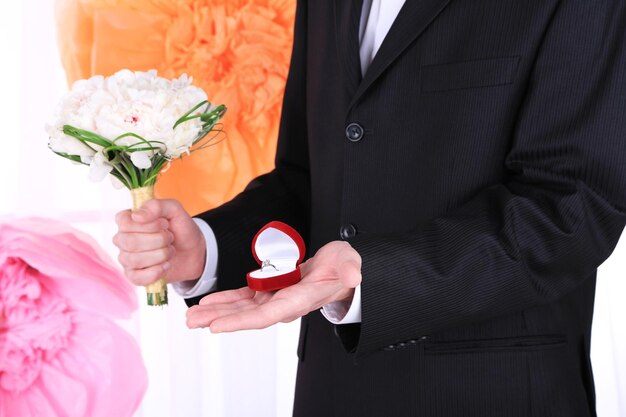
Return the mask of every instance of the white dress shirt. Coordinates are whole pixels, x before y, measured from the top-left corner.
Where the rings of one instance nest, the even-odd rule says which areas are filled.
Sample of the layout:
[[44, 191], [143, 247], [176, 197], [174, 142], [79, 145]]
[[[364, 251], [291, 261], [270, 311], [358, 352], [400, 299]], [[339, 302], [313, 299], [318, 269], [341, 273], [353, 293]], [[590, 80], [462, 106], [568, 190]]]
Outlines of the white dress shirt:
[[[364, 75], [406, 0], [364, 0], [360, 21], [359, 32], [361, 73]], [[191, 298], [216, 290], [217, 280], [216, 276], [218, 253], [217, 244], [215, 236], [209, 225], [201, 219], [194, 218], [205, 238], [207, 251], [205, 267], [203, 274], [197, 281], [188, 281], [173, 284], [174, 289], [185, 298]], [[334, 324], [360, 323], [361, 319], [361, 289], [360, 285], [355, 288], [354, 296], [351, 302], [339, 301], [325, 305], [321, 310], [324, 317]]]

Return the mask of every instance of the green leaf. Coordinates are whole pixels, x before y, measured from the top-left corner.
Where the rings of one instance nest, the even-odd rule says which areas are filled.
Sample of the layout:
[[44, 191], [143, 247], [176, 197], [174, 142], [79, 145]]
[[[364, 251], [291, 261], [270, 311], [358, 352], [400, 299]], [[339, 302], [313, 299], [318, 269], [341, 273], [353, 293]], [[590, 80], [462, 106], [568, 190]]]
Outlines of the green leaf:
[[95, 133], [85, 130], [74, 127], [70, 125], [63, 125], [63, 132], [68, 135], [73, 137], [82, 142], [87, 142], [95, 144], [103, 147], [107, 147], [112, 145], [113, 143], [105, 138]]
[[50, 148], [54, 153], [66, 159], [85, 165], [89, 166], [89, 164], [82, 162], [81, 157], [77, 155], [72, 155], [55, 151]]
[[209, 104], [208, 100], [204, 100], [192, 108], [181, 116], [175, 123], [172, 128], [174, 129], [180, 124], [186, 121], [188, 116], [198, 109], [204, 105], [209, 105]]
[[174, 129], [180, 124], [185, 122], [196, 118], [200, 118], [203, 122], [208, 121], [213, 124], [217, 122], [225, 113], [227, 109], [225, 105], [220, 105], [216, 107], [216, 108], [209, 112], [205, 112], [195, 115], [191, 115], [191, 114], [205, 104], [209, 109], [210, 103], [205, 100], [197, 105], [187, 112], [177, 120], [172, 129]]
[[157, 150], [161, 150], [161, 147], [141, 147], [137, 148], [133, 147], [136, 145], [134, 145], [130, 147], [127, 147], [124, 151], [128, 153], [138, 152], [140, 151]]

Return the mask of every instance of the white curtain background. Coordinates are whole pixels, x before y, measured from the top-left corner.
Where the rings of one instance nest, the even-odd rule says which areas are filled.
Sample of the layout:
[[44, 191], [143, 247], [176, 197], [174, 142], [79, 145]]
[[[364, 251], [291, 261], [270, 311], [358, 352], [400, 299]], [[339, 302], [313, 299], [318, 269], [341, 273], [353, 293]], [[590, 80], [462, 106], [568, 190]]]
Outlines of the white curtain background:
[[[0, 172], [0, 216], [45, 216], [66, 221], [96, 238], [115, 260], [117, 252], [110, 241], [116, 229], [113, 219], [117, 211], [130, 207], [130, 198], [126, 190], [114, 190], [109, 182], [90, 183], [85, 167], [75, 166], [47, 150], [47, 137], [43, 128], [59, 98], [67, 88], [57, 51], [52, 0], [23, 0], [0, 3], [0, 78], [2, 85], [0, 96], [1, 155]], [[141, 307], [131, 320], [122, 324], [138, 340], [149, 375], [149, 387], [136, 417], [196, 416], [226, 417], [267, 416], [290, 416], [297, 360], [295, 353], [299, 326], [296, 322], [264, 330], [225, 335], [212, 335], [206, 330], [188, 330], [185, 325], [185, 305], [179, 297], [172, 295], [171, 305], [164, 309], [145, 307], [143, 288], [137, 291]], [[599, 417], [626, 417], [626, 276], [626, 239], [622, 239], [611, 258], [599, 269], [592, 348]]]

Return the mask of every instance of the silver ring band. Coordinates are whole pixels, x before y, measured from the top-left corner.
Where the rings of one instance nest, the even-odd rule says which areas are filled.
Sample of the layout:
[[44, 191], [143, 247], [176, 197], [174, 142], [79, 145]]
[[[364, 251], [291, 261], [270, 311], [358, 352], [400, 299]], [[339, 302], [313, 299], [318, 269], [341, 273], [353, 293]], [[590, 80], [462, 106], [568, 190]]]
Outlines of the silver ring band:
[[277, 271], [279, 270], [271, 263], [269, 259], [263, 261], [261, 266], [261, 270], [262, 272], [264, 268], [270, 266], [276, 270]]

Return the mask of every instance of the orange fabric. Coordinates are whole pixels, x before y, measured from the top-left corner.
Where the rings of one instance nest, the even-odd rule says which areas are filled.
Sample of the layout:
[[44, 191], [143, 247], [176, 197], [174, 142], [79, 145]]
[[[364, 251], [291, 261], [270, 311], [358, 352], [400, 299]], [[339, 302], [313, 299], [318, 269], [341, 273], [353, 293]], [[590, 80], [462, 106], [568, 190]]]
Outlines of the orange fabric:
[[204, 88], [213, 104], [226, 104], [229, 110], [223, 121], [225, 140], [216, 145], [173, 163], [169, 170], [161, 175], [155, 191], [160, 198], [178, 198], [192, 215], [221, 204], [240, 192], [253, 177], [272, 169], [283, 93], [289, 62], [293, 32], [295, 0], [57, 0], [56, 9], [60, 54], [69, 82], [96, 74], [109, 75], [122, 68], [145, 70], [156, 68], [161, 76], [174, 78], [185, 72], [194, 78], [194, 84]]

